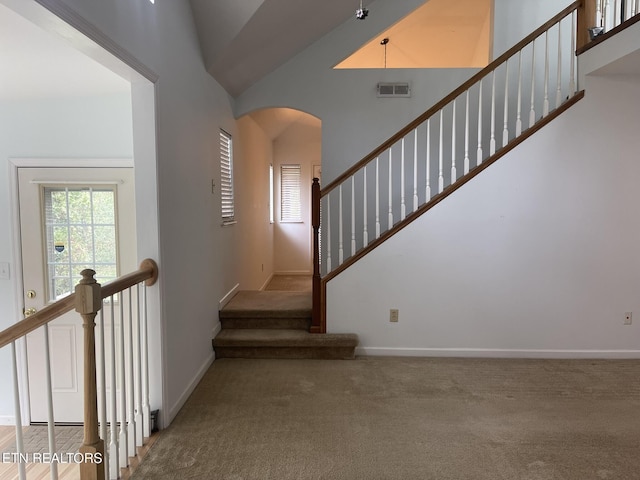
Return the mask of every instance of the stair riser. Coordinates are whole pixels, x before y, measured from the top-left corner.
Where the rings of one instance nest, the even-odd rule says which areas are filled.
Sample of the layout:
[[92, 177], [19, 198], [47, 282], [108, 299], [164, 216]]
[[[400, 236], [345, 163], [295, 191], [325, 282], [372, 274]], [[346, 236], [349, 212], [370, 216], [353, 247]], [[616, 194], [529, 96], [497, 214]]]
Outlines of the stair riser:
[[334, 359], [338, 360], [355, 358], [355, 349], [352, 347], [322, 347], [316, 348], [302, 347], [215, 347], [214, 349], [216, 358], [248, 358], [271, 359]]
[[273, 318], [269, 319], [261, 318], [226, 318], [220, 319], [222, 329], [296, 329], [308, 331], [310, 327], [311, 321], [308, 317], [306, 318]]

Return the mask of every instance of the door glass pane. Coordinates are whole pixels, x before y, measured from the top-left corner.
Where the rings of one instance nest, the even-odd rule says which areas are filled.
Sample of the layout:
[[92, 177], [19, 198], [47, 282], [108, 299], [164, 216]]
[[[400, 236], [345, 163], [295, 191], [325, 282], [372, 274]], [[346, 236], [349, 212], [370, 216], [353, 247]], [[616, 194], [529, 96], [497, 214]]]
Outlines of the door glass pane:
[[80, 272], [89, 267], [97, 272], [96, 278], [99, 283], [103, 284], [117, 277], [117, 270], [116, 194], [115, 187], [86, 187], [43, 187], [46, 255], [47, 267], [47, 281], [49, 300], [54, 301], [71, 293], [81, 278]]

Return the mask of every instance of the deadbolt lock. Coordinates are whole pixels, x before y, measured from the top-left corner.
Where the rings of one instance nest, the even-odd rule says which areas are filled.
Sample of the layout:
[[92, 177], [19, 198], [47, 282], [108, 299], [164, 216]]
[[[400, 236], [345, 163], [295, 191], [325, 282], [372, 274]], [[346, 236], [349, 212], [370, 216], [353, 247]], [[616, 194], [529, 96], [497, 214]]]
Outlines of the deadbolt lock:
[[36, 313], [37, 311], [37, 309], [35, 308], [29, 308], [24, 310], [24, 316], [25, 318], [30, 316]]
[[28, 293], [26, 294], [29, 299], [32, 299], [36, 297], [36, 292], [34, 290], [30, 290], [26, 292]]

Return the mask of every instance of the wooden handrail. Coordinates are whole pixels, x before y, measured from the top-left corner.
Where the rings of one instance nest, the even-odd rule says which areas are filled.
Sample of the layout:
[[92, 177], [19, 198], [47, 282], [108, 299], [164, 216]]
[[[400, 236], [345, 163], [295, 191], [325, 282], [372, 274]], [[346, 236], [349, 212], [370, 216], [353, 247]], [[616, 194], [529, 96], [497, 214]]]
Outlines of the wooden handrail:
[[0, 348], [5, 346], [49, 322], [72, 310], [75, 305], [75, 294], [72, 294], [47, 306], [30, 316], [0, 332]]
[[151, 286], [156, 283], [158, 276], [158, 267], [155, 261], [151, 259], [146, 259], [140, 264], [140, 268], [136, 271], [120, 277], [102, 286], [102, 297], [103, 299], [111, 296], [144, 281], [147, 286]]
[[321, 190], [321, 199], [371, 161], [404, 137], [412, 130], [435, 114], [462, 94], [472, 86], [488, 75], [499, 66], [554, 25], [563, 19], [572, 12], [580, 7], [582, 1], [594, 1], [592, 0], [578, 0], [570, 5], [544, 24], [497, 58], [483, 69], [457, 88], [378, 147], [331, 182]]
[[[51, 304], [43, 308], [34, 314], [28, 317], [0, 332], [0, 348], [5, 346], [51, 321], [70, 311], [74, 308], [76, 300], [74, 292], [66, 297]], [[102, 299], [106, 298], [134, 285], [145, 280], [147, 285], [152, 285], [156, 282], [158, 274], [158, 268], [156, 262], [150, 259], [145, 259], [141, 264], [139, 270], [123, 276], [111, 282], [105, 284], [102, 288]]]

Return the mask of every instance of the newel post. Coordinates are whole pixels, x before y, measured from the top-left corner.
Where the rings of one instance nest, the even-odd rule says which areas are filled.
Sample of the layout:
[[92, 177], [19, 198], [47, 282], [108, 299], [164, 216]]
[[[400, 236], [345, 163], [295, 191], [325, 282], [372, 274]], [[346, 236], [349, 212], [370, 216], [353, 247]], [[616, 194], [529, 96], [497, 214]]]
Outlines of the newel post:
[[102, 305], [101, 287], [94, 278], [96, 271], [89, 269], [81, 271], [82, 279], [75, 288], [76, 302], [76, 310], [83, 317], [84, 345], [84, 439], [79, 451], [83, 458], [80, 468], [80, 476], [82, 480], [104, 480], [104, 442], [98, 436], [98, 420], [96, 374], [95, 337], [95, 318]]
[[312, 289], [312, 316], [311, 333], [322, 333], [321, 322], [321, 287], [320, 264], [319, 246], [320, 212], [320, 186], [318, 178], [313, 178], [312, 191], [312, 216], [313, 238], [313, 266]]
[[585, 46], [590, 42], [589, 29], [597, 26], [596, 24], [597, 0], [582, 0], [577, 10], [577, 31], [576, 46], [578, 50]]

